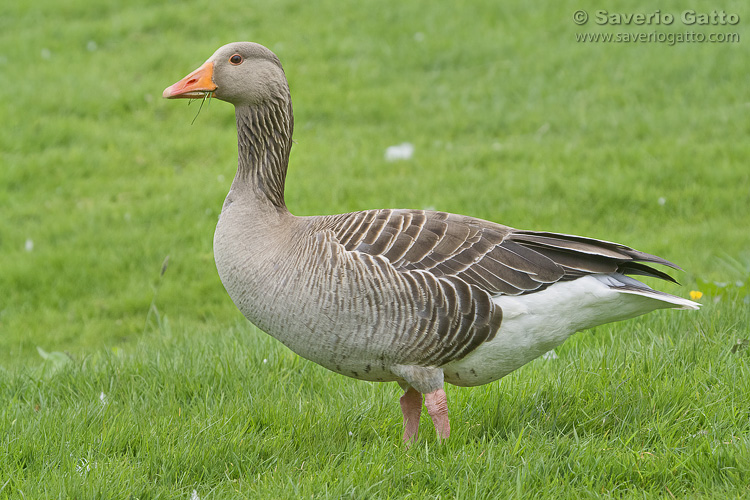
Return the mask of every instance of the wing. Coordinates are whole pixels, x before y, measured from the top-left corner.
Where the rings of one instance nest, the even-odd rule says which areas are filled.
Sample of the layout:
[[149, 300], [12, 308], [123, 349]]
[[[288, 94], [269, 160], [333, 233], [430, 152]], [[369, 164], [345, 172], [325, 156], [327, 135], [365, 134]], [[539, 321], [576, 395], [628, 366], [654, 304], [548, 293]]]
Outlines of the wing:
[[653, 276], [673, 281], [668, 275], [645, 264], [654, 263], [677, 267], [668, 261], [615, 243], [555, 233], [523, 231], [483, 220], [440, 212], [409, 210], [375, 210], [314, 218], [315, 229], [341, 251], [362, 264], [359, 272], [388, 278], [368, 279], [386, 290], [398, 289], [399, 311], [393, 313], [392, 330], [409, 333], [392, 344], [399, 346], [387, 356], [401, 365], [440, 366], [463, 357], [494, 337], [500, 327], [503, 312], [491, 297], [533, 293], [559, 281], [572, 280], [588, 274], [617, 272]]
[[410, 210], [373, 210], [333, 216], [330, 228], [339, 242], [348, 250], [385, 258], [399, 271], [427, 271], [436, 277], [453, 276], [492, 295], [518, 295], [538, 291], [556, 282], [575, 279], [588, 274], [616, 272], [649, 276], [675, 282], [669, 275], [646, 264], [655, 263], [679, 269], [676, 265], [664, 259], [612, 242], [556, 233], [522, 231], [484, 220], [441, 212]]

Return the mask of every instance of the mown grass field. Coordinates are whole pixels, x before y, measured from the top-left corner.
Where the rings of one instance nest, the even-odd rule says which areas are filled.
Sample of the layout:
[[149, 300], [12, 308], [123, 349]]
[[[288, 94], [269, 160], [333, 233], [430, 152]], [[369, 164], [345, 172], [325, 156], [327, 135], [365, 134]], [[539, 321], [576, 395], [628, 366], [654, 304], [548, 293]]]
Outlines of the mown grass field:
[[[0, 81], [5, 92], [0, 120], [0, 498], [725, 498], [750, 497], [750, 189], [747, 66], [750, 12], [744, 2], [711, 3], [607, 4], [609, 12], [671, 12], [677, 20], [670, 26], [597, 26], [593, 13], [605, 5], [562, 2], [542, 8], [515, 1], [463, 6], [416, 1], [345, 4], [331, 1], [103, 2], [38, 0], [0, 5]], [[701, 312], [662, 312], [577, 335], [556, 351], [557, 359], [538, 359], [499, 382], [473, 389], [447, 388], [454, 434], [440, 445], [425, 417], [419, 443], [407, 452], [402, 445], [398, 387], [348, 380], [301, 359], [244, 321], [224, 292], [215, 271], [211, 247], [213, 228], [236, 165], [235, 119], [230, 105], [213, 100], [198, 113], [198, 105], [161, 100], [161, 91], [203, 62], [219, 45], [236, 40], [255, 40], [274, 50], [284, 63], [295, 105], [295, 133], [286, 200], [293, 213], [304, 215], [383, 207], [433, 208], [472, 215], [517, 227], [579, 234], [621, 242], [680, 263], [682, 287], [657, 284], [669, 293], [703, 292]], [[740, 43], [576, 43], [576, 33], [677, 33], [739, 33]], [[718, 8], [741, 17], [737, 25], [684, 26], [679, 13], [689, 8], [706, 13]], [[411, 160], [386, 162], [384, 149], [406, 141], [415, 145]], [[589, 24], [575, 25], [572, 14], [581, 7], [591, 13]]]

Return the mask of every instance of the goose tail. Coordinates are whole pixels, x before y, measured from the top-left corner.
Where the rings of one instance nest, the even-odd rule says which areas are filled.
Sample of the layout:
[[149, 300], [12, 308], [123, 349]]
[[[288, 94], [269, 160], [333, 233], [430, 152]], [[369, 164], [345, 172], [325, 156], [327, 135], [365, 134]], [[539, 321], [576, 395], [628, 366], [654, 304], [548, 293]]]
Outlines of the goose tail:
[[655, 308], [670, 308], [684, 310], [696, 310], [700, 308], [701, 304], [690, 300], [653, 289], [641, 282], [628, 276], [618, 273], [604, 274], [594, 275], [594, 277], [612, 289], [622, 293], [636, 295], [657, 301], [660, 304]]

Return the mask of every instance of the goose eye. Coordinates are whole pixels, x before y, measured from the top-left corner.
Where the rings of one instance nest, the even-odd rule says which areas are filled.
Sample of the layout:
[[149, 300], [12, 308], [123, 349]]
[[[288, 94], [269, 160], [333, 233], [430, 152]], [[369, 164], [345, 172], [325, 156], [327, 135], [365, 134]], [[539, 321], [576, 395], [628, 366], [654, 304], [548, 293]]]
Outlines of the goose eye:
[[234, 65], [238, 65], [242, 63], [243, 61], [243, 57], [238, 54], [234, 54], [229, 58], [229, 62]]

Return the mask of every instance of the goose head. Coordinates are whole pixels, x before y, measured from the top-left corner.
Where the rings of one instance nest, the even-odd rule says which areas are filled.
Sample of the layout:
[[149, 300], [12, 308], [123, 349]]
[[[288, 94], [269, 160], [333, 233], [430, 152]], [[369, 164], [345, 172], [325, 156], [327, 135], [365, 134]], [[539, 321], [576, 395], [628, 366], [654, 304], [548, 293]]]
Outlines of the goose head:
[[218, 49], [204, 64], [181, 80], [166, 88], [163, 93], [163, 97], [171, 99], [180, 98], [196, 99], [211, 96], [230, 103], [238, 107], [244, 106], [255, 107], [276, 101], [280, 98], [288, 98], [289, 92], [285, 75], [278, 57], [264, 46], [250, 42], [234, 42], [226, 45]]

